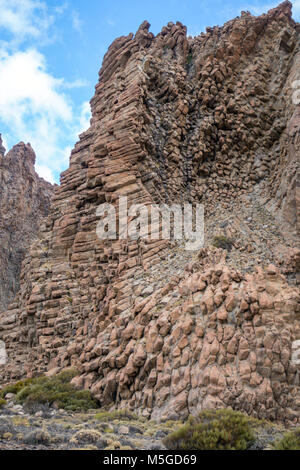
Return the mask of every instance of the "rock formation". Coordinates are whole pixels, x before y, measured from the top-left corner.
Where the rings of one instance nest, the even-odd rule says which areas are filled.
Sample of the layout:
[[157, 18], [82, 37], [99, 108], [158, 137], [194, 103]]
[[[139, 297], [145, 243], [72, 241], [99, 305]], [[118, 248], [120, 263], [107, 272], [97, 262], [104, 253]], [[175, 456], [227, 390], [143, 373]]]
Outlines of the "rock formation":
[[50, 205], [50, 199], [53, 189], [52, 185], [38, 176], [34, 169], [35, 155], [30, 145], [22, 143], [15, 146], [5, 156], [5, 150], [0, 136], [0, 311], [4, 310], [13, 300], [16, 293], [19, 289], [19, 281], [22, 262], [26, 252], [37, 234], [41, 221], [48, 213]]
[[[0, 338], [5, 344], [6, 364], [0, 370], [0, 382], [4, 383], [24, 377], [74, 366], [80, 371], [74, 382], [80, 387], [90, 388], [103, 406], [128, 408], [156, 419], [184, 416], [209, 407], [230, 407], [243, 410], [254, 416], [297, 424], [300, 418], [299, 374], [300, 336], [299, 299], [299, 251], [296, 247], [298, 214], [297, 171], [300, 149], [300, 127], [299, 106], [292, 101], [293, 85], [300, 67], [299, 26], [292, 18], [290, 2], [285, 2], [258, 18], [246, 12], [221, 27], [207, 28], [207, 32], [195, 38], [186, 37], [186, 28], [180, 23], [170, 23], [156, 36], [149, 32], [149, 23], [143, 22], [136, 34], [114, 40], [104, 58], [92, 103], [91, 127], [82, 134], [71, 155], [69, 168], [61, 176], [61, 185], [56, 189], [49, 216], [42, 225], [39, 238], [33, 243], [23, 265], [20, 290], [14, 302], [0, 317]], [[121, 195], [127, 195], [129, 204], [203, 202], [205, 206], [206, 244], [203, 249], [189, 254], [181, 244], [161, 239], [135, 239], [100, 240], [97, 236], [97, 207], [104, 202], [116, 204]], [[218, 235], [228, 240], [228, 249], [213, 246]]]

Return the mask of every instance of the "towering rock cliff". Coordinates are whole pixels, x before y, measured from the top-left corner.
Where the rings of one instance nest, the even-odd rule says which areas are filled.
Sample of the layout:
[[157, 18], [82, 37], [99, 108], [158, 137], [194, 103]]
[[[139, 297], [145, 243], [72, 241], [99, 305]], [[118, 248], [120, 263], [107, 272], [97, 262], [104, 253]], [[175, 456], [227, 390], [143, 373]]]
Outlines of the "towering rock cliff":
[[[300, 336], [298, 272], [300, 251], [296, 249], [297, 205], [296, 173], [299, 156], [299, 106], [293, 102], [293, 84], [300, 68], [299, 25], [292, 20], [290, 2], [285, 3], [257, 18], [246, 12], [221, 27], [209, 28], [197, 38], [186, 38], [186, 28], [180, 23], [170, 23], [156, 36], [149, 32], [149, 23], [143, 22], [136, 34], [114, 40], [104, 58], [95, 94], [91, 102], [92, 116], [90, 129], [82, 134], [71, 155], [69, 169], [61, 175], [61, 185], [56, 189], [49, 216], [42, 226], [39, 239], [33, 243], [23, 265], [20, 290], [14, 302], [0, 317], [0, 338], [5, 344], [6, 364], [0, 368], [0, 381], [4, 383], [23, 377], [73, 366], [79, 369], [75, 384], [91, 389], [103, 406], [125, 407], [154, 418], [184, 416], [208, 407], [231, 406], [256, 416], [296, 423], [300, 418], [299, 375]], [[205, 206], [206, 243], [203, 249], [189, 254], [181, 244], [162, 239], [122, 239], [102, 241], [97, 236], [97, 207], [104, 202], [116, 204], [121, 195], [128, 195], [128, 204], [203, 202]]]
[[0, 135], [0, 311], [4, 310], [13, 300], [16, 293], [19, 289], [19, 281], [22, 261], [31, 243], [36, 237], [42, 219], [48, 215], [50, 200], [53, 189], [52, 185], [38, 176], [34, 169], [35, 155], [30, 145], [18, 144], [5, 155], [5, 151]]

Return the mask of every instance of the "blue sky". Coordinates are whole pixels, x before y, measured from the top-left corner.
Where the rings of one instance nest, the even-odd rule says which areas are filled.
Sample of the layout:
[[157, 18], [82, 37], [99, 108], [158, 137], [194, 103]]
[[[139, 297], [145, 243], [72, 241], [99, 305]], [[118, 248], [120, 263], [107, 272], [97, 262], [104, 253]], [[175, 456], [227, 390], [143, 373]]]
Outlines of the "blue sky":
[[[258, 15], [277, 5], [280, 1], [264, 0], [152, 0], [148, 3], [134, 0], [0, 0], [0, 128], [7, 150], [21, 140], [31, 143], [37, 155], [36, 167], [39, 174], [49, 181], [59, 181], [59, 174], [68, 167], [70, 153], [80, 133], [88, 127], [90, 115], [89, 101], [93, 94], [103, 56], [111, 42], [117, 37], [136, 31], [139, 25], [146, 19], [151, 23], [151, 31], [156, 35], [167, 22], [180, 20], [188, 27], [188, 35], [197, 35], [208, 26], [221, 25], [230, 19], [239, 15], [242, 10], [248, 10], [253, 14]], [[294, 19], [300, 22], [300, 0], [294, 0]]]

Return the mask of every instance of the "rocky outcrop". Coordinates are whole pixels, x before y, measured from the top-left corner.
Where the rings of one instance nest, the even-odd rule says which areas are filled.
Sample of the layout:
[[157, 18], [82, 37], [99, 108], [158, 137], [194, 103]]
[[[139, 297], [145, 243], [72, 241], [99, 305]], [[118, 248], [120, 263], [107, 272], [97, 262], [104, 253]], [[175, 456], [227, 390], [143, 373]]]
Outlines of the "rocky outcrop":
[[[208, 407], [231, 406], [256, 416], [293, 423], [299, 422], [299, 291], [296, 274], [299, 267], [299, 252], [296, 248], [294, 224], [295, 216], [294, 176], [284, 171], [291, 165], [295, 168], [299, 153], [297, 106], [293, 103], [291, 81], [299, 62], [299, 25], [292, 20], [290, 2], [285, 3], [258, 18], [245, 13], [221, 27], [209, 28], [197, 38], [186, 38], [186, 28], [180, 23], [169, 23], [155, 38], [145, 21], [136, 34], [114, 40], [104, 58], [95, 94], [91, 102], [92, 116], [90, 129], [82, 134], [71, 155], [69, 169], [61, 174], [61, 184], [55, 193], [49, 216], [42, 225], [39, 239], [33, 243], [23, 266], [20, 291], [14, 302], [0, 317], [0, 339], [6, 344], [7, 364], [0, 369], [0, 382], [8, 382], [23, 377], [72, 366], [80, 369], [75, 384], [91, 389], [103, 406], [129, 408], [152, 418], [185, 416]], [[105, 202], [114, 204], [118, 214], [118, 198], [128, 195], [128, 204], [203, 202], [205, 206], [206, 248], [189, 255], [179, 243], [151, 238], [100, 240], [95, 232], [100, 217], [96, 207]], [[214, 234], [233, 237], [227, 250], [214, 246]], [[281, 231], [282, 220], [290, 230]]]
[[48, 214], [53, 187], [37, 175], [34, 169], [35, 161], [35, 155], [30, 145], [22, 143], [17, 145], [5, 155], [5, 150], [0, 139], [0, 311], [6, 309], [8, 304], [12, 302], [16, 293], [19, 289], [19, 282], [21, 267], [25, 254], [38, 232], [41, 220]]

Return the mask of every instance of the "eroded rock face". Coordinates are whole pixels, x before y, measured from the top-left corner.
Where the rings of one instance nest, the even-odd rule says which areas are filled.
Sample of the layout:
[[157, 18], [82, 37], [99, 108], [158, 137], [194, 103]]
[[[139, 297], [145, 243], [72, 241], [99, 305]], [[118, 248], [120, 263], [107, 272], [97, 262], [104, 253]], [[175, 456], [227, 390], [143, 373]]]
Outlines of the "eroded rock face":
[[48, 214], [53, 187], [37, 175], [34, 169], [35, 155], [30, 145], [22, 143], [17, 145], [5, 155], [5, 149], [1, 152], [1, 139], [0, 144], [0, 311], [4, 310], [13, 300], [15, 295], [19, 288], [19, 282], [21, 267], [26, 251], [37, 234], [42, 219]]
[[[205, 408], [231, 406], [256, 416], [293, 423], [299, 422], [299, 369], [294, 348], [300, 338], [299, 297], [296, 274], [299, 267], [299, 251], [295, 247], [294, 228], [293, 177], [286, 169], [299, 159], [299, 140], [288, 137], [295, 127], [298, 136], [297, 105], [293, 104], [291, 83], [299, 58], [299, 26], [291, 18], [291, 3], [285, 2], [262, 17], [253, 17], [248, 13], [193, 39], [186, 37], [186, 28], [180, 23], [169, 23], [155, 38], [145, 21], [136, 34], [118, 38], [110, 47], [104, 59], [95, 95], [91, 102], [93, 116], [90, 129], [82, 134], [71, 155], [70, 168], [61, 175], [61, 185], [55, 193], [50, 213], [42, 227], [40, 237], [31, 247], [23, 267], [21, 289], [14, 303], [0, 317], [0, 337], [5, 343], [9, 361], [0, 371], [0, 381], [7, 382], [28, 375], [75, 366], [80, 370], [74, 382], [93, 391], [102, 404], [132, 409], [154, 418], [185, 416]], [[205, 202], [208, 246], [191, 256], [179, 245], [163, 240], [99, 240], [96, 234], [98, 206], [106, 201], [116, 205], [121, 195], [128, 195], [128, 204], [138, 203]], [[235, 237], [231, 251], [211, 247], [214, 231]], [[282, 220], [292, 229], [280, 232]], [[267, 202], [273, 214], [267, 214]]]

